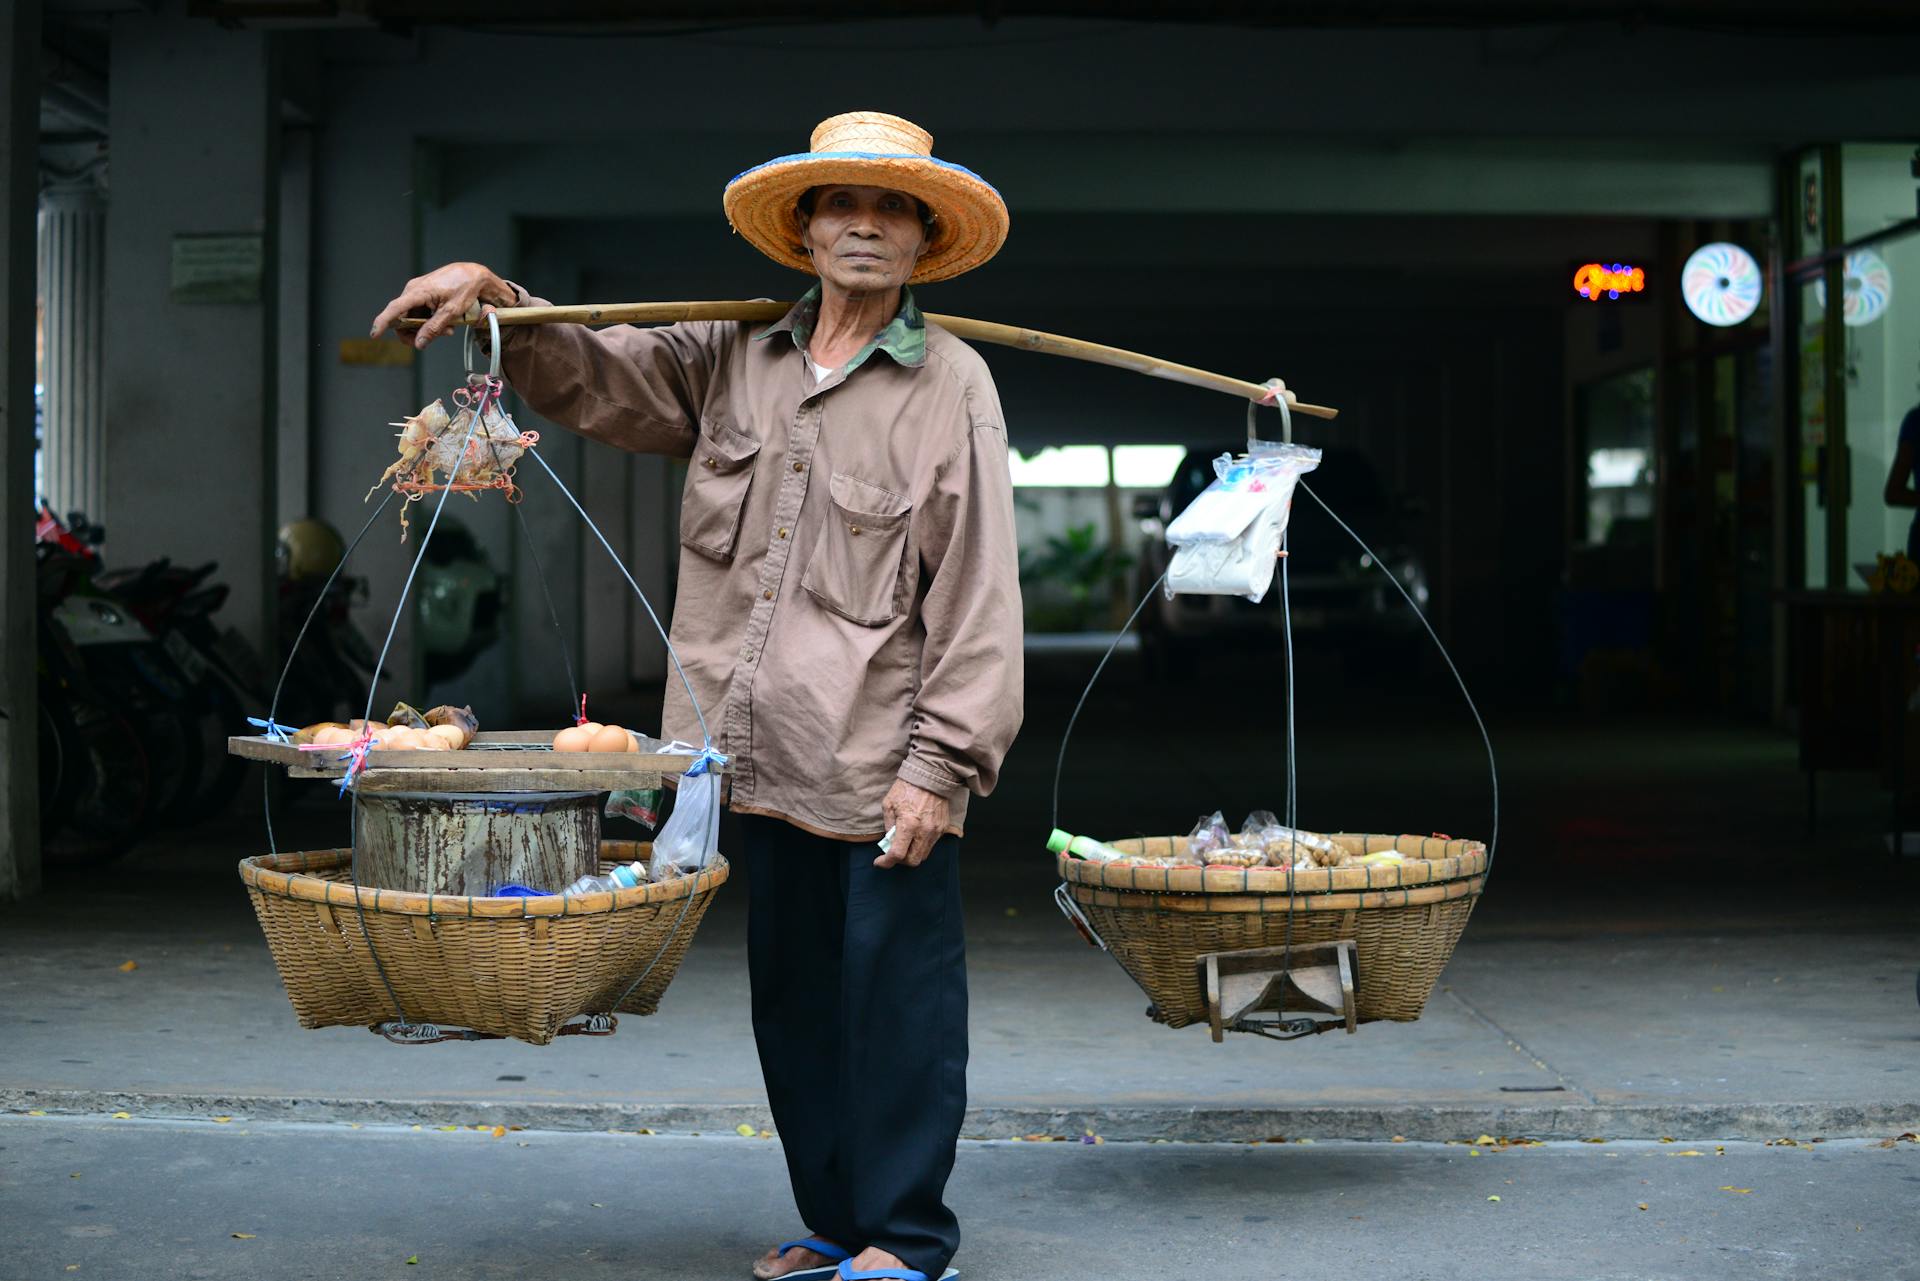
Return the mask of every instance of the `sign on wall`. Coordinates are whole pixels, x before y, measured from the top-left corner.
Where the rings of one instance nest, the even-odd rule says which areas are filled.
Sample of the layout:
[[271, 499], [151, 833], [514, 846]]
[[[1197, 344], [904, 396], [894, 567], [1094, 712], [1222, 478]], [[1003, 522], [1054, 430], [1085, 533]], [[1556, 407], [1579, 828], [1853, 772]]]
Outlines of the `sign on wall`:
[[264, 266], [263, 240], [259, 233], [177, 233], [171, 240], [169, 298], [175, 303], [254, 303], [260, 301]]

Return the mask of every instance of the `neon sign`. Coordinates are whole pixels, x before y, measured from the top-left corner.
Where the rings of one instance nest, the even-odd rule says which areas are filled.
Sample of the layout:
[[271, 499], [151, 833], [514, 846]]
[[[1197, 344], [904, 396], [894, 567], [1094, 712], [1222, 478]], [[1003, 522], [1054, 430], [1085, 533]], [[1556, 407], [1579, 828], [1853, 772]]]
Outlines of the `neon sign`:
[[1623, 294], [1644, 292], [1645, 286], [1645, 274], [1642, 268], [1619, 263], [1605, 264], [1591, 261], [1577, 268], [1573, 277], [1573, 287], [1579, 296], [1590, 301], [1598, 301], [1603, 295], [1611, 300], [1619, 300]]

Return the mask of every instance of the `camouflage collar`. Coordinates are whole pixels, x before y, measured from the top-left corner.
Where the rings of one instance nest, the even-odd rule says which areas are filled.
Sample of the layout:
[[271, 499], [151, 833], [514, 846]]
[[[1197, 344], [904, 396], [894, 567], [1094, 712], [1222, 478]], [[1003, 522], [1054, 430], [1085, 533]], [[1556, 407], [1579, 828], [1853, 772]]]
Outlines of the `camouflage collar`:
[[[924, 364], [926, 351], [925, 323], [910, 287], [902, 286], [900, 305], [893, 319], [844, 366], [847, 375], [860, 366], [876, 349], [885, 353], [902, 367], [916, 368]], [[821, 289], [818, 283], [799, 299], [784, 317], [756, 336], [756, 342], [778, 332], [789, 332], [797, 349], [805, 350], [818, 318]]]

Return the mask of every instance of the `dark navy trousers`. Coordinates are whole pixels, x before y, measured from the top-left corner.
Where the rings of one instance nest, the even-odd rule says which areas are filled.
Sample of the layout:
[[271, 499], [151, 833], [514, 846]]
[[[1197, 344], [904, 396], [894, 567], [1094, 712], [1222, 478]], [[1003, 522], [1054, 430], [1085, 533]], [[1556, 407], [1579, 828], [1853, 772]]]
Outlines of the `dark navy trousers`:
[[754, 1031], [772, 1112], [784, 1149], [796, 1204], [804, 1226], [854, 1252], [877, 1245], [933, 1279], [939, 1277], [959, 1245], [958, 1221], [943, 1199], [965, 1110], [968, 1043], [964, 936], [958, 875], [959, 839], [945, 836], [920, 867], [874, 868], [877, 846], [818, 837], [777, 819], [742, 815], [742, 849], [750, 883], [749, 960]]

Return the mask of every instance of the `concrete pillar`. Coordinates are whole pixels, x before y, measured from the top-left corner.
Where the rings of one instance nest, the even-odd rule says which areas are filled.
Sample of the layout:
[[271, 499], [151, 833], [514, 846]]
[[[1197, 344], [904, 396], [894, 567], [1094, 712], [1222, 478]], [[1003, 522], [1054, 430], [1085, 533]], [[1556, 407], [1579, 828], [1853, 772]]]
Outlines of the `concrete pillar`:
[[185, 565], [216, 559], [232, 593], [222, 617], [265, 652], [271, 652], [272, 552], [276, 510], [279, 122], [273, 41], [258, 31], [224, 29], [209, 21], [131, 12], [111, 19], [113, 192], [107, 215], [107, 412], [111, 435], [106, 481], [107, 557], [112, 563], [135, 563], [162, 553]]
[[106, 203], [90, 180], [84, 184], [49, 190], [41, 195], [39, 209], [39, 277], [43, 310], [44, 374], [41, 475], [44, 495], [61, 517], [78, 508], [96, 522], [106, 521], [104, 482], [106, 445], [102, 379], [105, 278]]
[[41, 3], [37, 0], [0, 0], [0, 899], [35, 893], [40, 880], [37, 762], [38, 722], [33, 541], [35, 250]]

